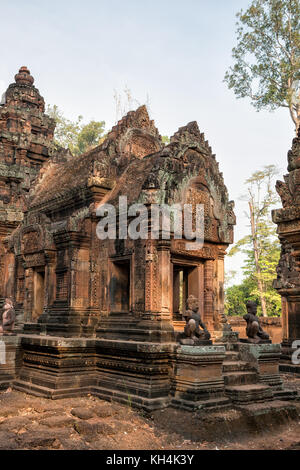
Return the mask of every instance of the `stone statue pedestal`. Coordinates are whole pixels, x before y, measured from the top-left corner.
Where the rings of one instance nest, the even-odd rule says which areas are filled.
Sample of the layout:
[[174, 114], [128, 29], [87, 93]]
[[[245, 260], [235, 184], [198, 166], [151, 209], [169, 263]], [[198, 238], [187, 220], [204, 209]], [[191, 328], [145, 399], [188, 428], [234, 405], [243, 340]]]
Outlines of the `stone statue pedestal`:
[[196, 347], [197, 346], [204, 346], [213, 345], [212, 340], [198, 338], [194, 340], [194, 339], [183, 337], [185, 338], [179, 338], [179, 341], [181, 345], [192, 346]]
[[173, 360], [173, 369], [174, 373], [171, 384], [171, 406], [178, 408], [189, 410], [212, 409], [217, 409], [225, 407], [230, 403], [229, 399], [225, 397], [224, 380], [222, 374], [222, 366], [225, 356], [225, 346], [194, 346], [182, 345], [178, 347]]
[[255, 344], [272, 344], [272, 341], [268, 339], [261, 339], [257, 340], [253, 338], [242, 338], [238, 341], [242, 343]]

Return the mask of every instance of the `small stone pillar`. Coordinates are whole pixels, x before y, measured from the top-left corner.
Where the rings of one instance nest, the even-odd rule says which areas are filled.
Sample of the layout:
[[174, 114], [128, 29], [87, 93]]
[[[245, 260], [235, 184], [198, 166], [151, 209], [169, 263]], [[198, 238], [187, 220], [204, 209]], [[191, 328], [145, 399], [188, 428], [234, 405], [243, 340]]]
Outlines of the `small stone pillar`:
[[197, 410], [205, 408], [220, 408], [229, 404], [229, 399], [225, 397], [224, 384], [224, 380], [222, 374], [222, 367], [225, 356], [225, 346], [182, 346], [177, 349], [173, 362], [173, 375], [171, 389], [171, 405], [175, 407], [190, 410]]

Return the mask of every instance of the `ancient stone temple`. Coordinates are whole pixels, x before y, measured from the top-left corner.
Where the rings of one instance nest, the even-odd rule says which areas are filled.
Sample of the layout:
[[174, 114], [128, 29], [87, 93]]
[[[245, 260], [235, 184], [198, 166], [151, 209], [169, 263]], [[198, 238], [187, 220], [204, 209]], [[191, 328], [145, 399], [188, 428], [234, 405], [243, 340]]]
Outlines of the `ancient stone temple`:
[[[282, 389], [278, 373], [279, 345], [239, 344], [224, 315], [224, 258], [228, 245], [233, 242], [234, 211], [215, 156], [195, 121], [179, 129], [165, 146], [145, 106], [130, 112], [111, 130], [101, 145], [83, 155], [75, 156], [53, 145], [54, 123], [44, 113], [44, 102], [33, 84], [33, 79], [26, 68], [22, 67], [15, 83], [9, 87], [0, 110], [1, 194], [1, 296], [12, 299], [16, 309], [16, 336], [3, 337], [10, 352], [10, 363], [0, 368], [0, 378], [6, 372], [6, 383], [12, 383], [16, 389], [42, 396], [57, 398], [91, 393], [103, 398], [129, 402], [149, 410], [171, 405], [191, 409], [207, 406], [227, 406], [232, 401], [248, 402], [252, 399], [273, 399], [273, 390]], [[193, 215], [200, 203], [204, 209], [204, 242], [199, 245], [185, 236], [177, 239], [174, 228], [169, 237], [164, 237], [164, 227], [156, 228], [156, 237], [152, 236], [154, 221], [150, 207], [166, 205], [184, 208], [184, 203], [190, 206]], [[192, 298], [193, 312], [205, 323], [206, 340], [197, 346], [180, 344], [178, 340], [184, 326], [183, 313]], [[143, 205], [147, 215], [146, 231], [149, 236], [135, 239], [123, 234], [124, 217], [133, 222], [133, 214], [126, 210], [135, 204]], [[103, 220], [102, 207], [113, 207], [117, 225], [114, 238], [99, 238], [99, 224]], [[126, 196], [126, 208], [120, 203]]]
[[272, 212], [273, 220], [278, 226], [277, 232], [281, 243], [281, 255], [277, 271], [277, 280], [274, 281], [274, 286], [282, 296], [283, 334], [283, 358], [281, 366], [282, 370], [289, 371], [300, 371], [300, 366], [291, 362], [292, 351], [292, 343], [296, 340], [300, 340], [300, 233], [300, 128], [297, 137], [293, 138], [292, 148], [288, 153], [288, 174], [284, 176], [284, 182], [277, 180], [276, 187], [277, 191], [281, 198], [283, 208], [275, 210]]

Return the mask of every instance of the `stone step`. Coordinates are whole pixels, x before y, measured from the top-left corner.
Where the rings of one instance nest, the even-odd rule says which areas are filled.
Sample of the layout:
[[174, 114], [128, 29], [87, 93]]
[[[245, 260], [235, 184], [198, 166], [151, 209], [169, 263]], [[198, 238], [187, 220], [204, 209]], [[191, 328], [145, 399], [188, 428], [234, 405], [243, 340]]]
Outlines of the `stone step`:
[[179, 400], [175, 398], [171, 400], [171, 407], [179, 407], [186, 410], [191, 411], [209, 410], [212, 411], [223, 410], [230, 407], [231, 403], [230, 399], [226, 396], [221, 397], [213, 398], [207, 400], [203, 400], [192, 402], [193, 401]]
[[273, 393], [275, 399], [280, 400], [297, 400], [298, 396], [298, 391], [296, 390], [284, 389], [282, 390], [274, 390]]
[[224, 381], [225, 386], [236, 385], [250, 384], [254, 384], [257, 383], [258, 377], [256, 372], [250, 371], [239, 371], [235, 372], [227, 372], [223, 373]]
[[270, 423], [273, 427], [274, 424], [283, 424], [291, 420], [298, 419], [298, 407], [294, 404], [279, 400], [275, 398], [274, 400], [265, 402], [257, 402], [250, 404], [235, 404], [235, 409], [241, 411], [246, 417], [253, 418], [260, 421], [262, 418], [262, 430], [264, 430]]
[[12, 383], [13, 379], [11, 380], [0, 380], [0, 390], [4, 390], [10, 387], [11, 383]]
[[235, 351], [226, 351], [226, 360], [230, 360], [234, 361], [239, 359], [239, 353]]
[[225, 388], [225, 392], [227, 396], [231, 399], [233, 403], [245, 404], [249, 403], [258, 402], [269, 400], [273, 400], [273, 392], [271, 388], [265, 385], [255, 384], [247, 384], [245, 385], [236, 385], [230, 386]]
[[243, 361], [239, 361], [225, 360], [223, 363], [223, 371], [224, 373], [228, 372], [241, 371], [251, 371], [251, 368], [248, 363]]
[[80, 387], [69, 389], [62, 389], [58, 390], [39, 385], [34, 384], [29, 382], [26, 382], [20, 379], [16, 379], [12, 384], [13, 389], [35, 396], [40, 397], [55, 399], [62, 398], [69, 398], [77, 396], [83, 396], [90, 393], [90, 387]]

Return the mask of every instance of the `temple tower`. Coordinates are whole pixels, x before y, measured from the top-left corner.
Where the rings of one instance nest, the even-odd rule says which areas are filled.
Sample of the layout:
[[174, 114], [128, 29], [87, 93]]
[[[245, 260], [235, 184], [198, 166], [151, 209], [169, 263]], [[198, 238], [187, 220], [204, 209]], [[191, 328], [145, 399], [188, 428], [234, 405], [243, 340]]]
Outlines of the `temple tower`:
[[281, 198], [283, 208], [272, 211], [273, 222], [278, 226], [277, 232], [281, 243], [281, 255], [277, 271], [277, 278], [273, 284], [282, 297], [283, 335], [283, 362], [281, 367], [283, 371], [300, 371], [300, 366], [292, 363], [292, 346], [295, 340], [300, 341], [300, 130], [298, 130], [298, 135], [293, 139], [292, 148], [288, 153], [288, 174], [284, 176], [284, 182], [277, 180], [276, 187], [277, 191]]
[[[55, 121], [45, 114], [45, 103], [37, 88], [33, 85], [34, 79], [27, 68], [23, 66], [15, 76], [15, 82], [10, 84], [3, 96], [0, 106], [0, 307], [5, 295], [12, 295], [12, 280], [14, 269], [14, 255], [6, 252], [5, 240], [20, 223], [27, 208], [27, 197], [30, 189], [42, 165], [49, 157], [53, 143], [53, 135], [55, 127]], [[5, 256], [12, 259], [4, 262]]]

